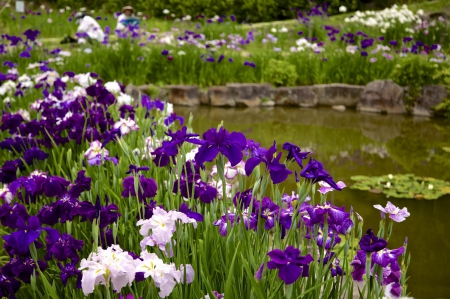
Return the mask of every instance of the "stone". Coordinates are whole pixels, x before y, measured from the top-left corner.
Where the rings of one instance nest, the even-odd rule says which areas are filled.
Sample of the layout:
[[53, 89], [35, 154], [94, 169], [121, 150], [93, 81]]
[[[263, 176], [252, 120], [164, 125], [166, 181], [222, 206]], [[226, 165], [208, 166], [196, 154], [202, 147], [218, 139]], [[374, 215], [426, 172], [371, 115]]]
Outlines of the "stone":
[[263, 100], [271, 100], [271, 92], [272, 86], [269, 84], [263, 84], [241, 83], [229, 83], [225, 86], [227, 86], [237, 106], [252, 107], [258, 107]]
[[203, 90], [199, 90], [200, 104], [203, 105], [210, 105], [209, 99], [208, 96], [207, 91]]
[[140, 100], [140, 94], [142, 93], [137, 86], [134, 85], [130, 83], [125, 87], [125, 94], [127, 94], [131, 96], [135, 100]]
[[444, 86], [440, 85], [429, 85], [422, 87], [421, 94], [417, 100], [415, 105], [412, 110], [412, 114], [416, 116], [422, 116], [429, 117], [433, 116], [434, 112], [432, 108], [437, 105], [441, 103], [444, 99], [448, 98], [448, 91]]
[[274, 101], [270, 100], [268, 101], [261, 102], [261, 107], [271, 107], [275, 106], [276, 103]]
[[313, 90], [316, 95], [318, 99], [318, 104], [326, 106], [343, 105], [347, 107], [356, 107], [364, 90], [364, 86], [344, 84], [337, 83], [335, 84], [322, 84], [313, 86]]
[[197, 86], [173, 85], [169, 85], [165, 87], [167, 90], [167, 98], [168, 102], [175, 105], [186, 106], [195, 106], [200, 105], [199, 91]]
[[357, 110], [364, 112], [395, 114], [406, 114], [406, 108], [404, 104], [404, 89], [391, 80], [376, 80], [367, 84], [357, 106]]
[[333, 110], [341, 111], [345, 111], [346, 110], [346, 106], [342, 105], [335, 105], [331, 107]]
[[236, 106], [236, 103], [228, 87], [224, 86], [214, 86], [209, 88], [207, 93], [210, 105], [212, 106], [223, 107], [225, 106], [232, 107]]
[[298, 106], [303, 107], [315, 107], [318, 103], [318, 99], [311, 86], [301, 86], [297, 87], [280, 87], [275, 90], [274, 95], [274, 100], [277, 105]]

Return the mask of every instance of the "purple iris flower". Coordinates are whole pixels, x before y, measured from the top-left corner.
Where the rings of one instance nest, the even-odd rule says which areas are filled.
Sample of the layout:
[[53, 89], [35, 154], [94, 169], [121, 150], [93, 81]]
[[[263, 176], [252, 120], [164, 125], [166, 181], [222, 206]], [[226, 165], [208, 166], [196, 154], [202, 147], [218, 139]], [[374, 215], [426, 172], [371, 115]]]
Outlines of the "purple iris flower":
[[300, 31], [296, 33], [300, 36], [303, 35], [303, 31]]
[[228, 61], [232, 63], [233, 62], [235, 61], [231, 58], [229, 58]]
[[295, 282], [298, 278], [303, 277], [309, 277], [309, 264], [315, 259], [309, 254], [305, 256], [300, 255], [301, 251], [293, 246], [288, 246], [284, 251], [277, 249], [271, 251], [267, 254], [271, 260], [267, 264], [268, 269], [279, 269], [278, 274], [279, 278], [287, 284], [291, 284]]
[[[36, 270], [37, 266], [34, 260], [30, 257], [15, 257], [11, 258], [10, 262], [2, 267], [2, 273], [7, 276], [11, 276], [17, 278], [21, 280], [25, 283], [30, 284], [31, 282], [31, 277]], [[37, 263], [42, 271], [46, 271], [44, 270], [47, 269], [47, 263], [44, 261], [38, 260]], [[13, 297], [8, 297], [11, 298]]]
[[175, 182], [172, 191], [177, 194], [178, 188], [182, 196], [186, 198], [192, 198], [197, 199], [197, 197], [201, 201], [205, 203], [210, 203], [217, 198], [218, 193], [217, 189], [200, 180], [193, 182], [191, 182], [185, 179], [180, 179]]
[[328, 174], [323, 167], [322, 163], [316, 160], [311, 158], [308, 163], [305, 167], [301, 172], [300, 175], [305, 178], [308, 179], [312, 180], [312, 183], [316, 183], [321, 181], [325, 182], [329, 185], [335, 189], [340, 191], [342, 190], [334, 181], [332, 177]]
[[60, 270], [61, 270], [60, 275], [60, 277], [62, 281], [64, 286], [66, 286], [69, 278], [73, 276], [77, 278], [76, 283], [76, 288], [77, 288], [81, 289], [82, 285], [81, 286], [82, 272], [78, 270], [77, 263], [78, 262], [71, 262], [67, 264], [63, 267], [63, 265], [62, 264], [58, 262], [57, 264]]
[[364, 49], [369, 47], [373, 45], [374, 39], [370, 38], [371, 39], [365, 39], [361, 41], [361, 47]]
[[[157, 185], [155, 180], [151, 178], [146, 178], [140, 174], [139, 179], [140, 186], [138, 188], [138, 197], [140, 201], [144, 201], [144, 199], [149, 198], [154, 198], [157, 193]], [[128, 198], [130, 196], [136, 196], [136, 192], [134, 184], [134, 177], [132, 176], [124, 178], [123, 183], [124, 190], [122, 193], [122, 197]]]
[[233, 200], [234, 205], [236, 206], [240, 205], [241, 207], [241, 209], [245, 209], [249, 207], [252, 200], [253, 200], [254, 203], [256, 200], [257, 199], [253, 196], [252, 195], [252, 189], [249, 189], [242, 192], [237, 192], [234, 197]]
[[323, 247], [327, 250], [330, 250], [335, 246], [341, 242], [341, 239], [338, 234], [334, 232], [331, 230], [328, 231], [328, 237], [326, 237], [325, 244], [324, 243], [324, 236], [323, 232], [321, 228], [319, 228], [316, 236], [314, 233], [314, 229], [310, 229], [306, 235], [305, 238], [310, 239], [312, 238], [316, 240], [316, 242], [319, 247]]
[[379, 238], [373, 233], [372, 229], [369, 229], [366, 233], [361, 239], [359, 243], [361, 249], [366, 252], [377, 252], [387, 247], [387, 241], [381, 238]]
[[23, 117], [19, 114], [12, 114], [6, 113], [2, 115], [1, 122], [0, 130], [2, 131], [9, 130], [9, 133], [12, 134], [19, 133], [18, 130], [20, 124], [24, 121]]
[[165, 49], [160, 53], [165, 56], [169, 54], [169, 51]]
[[150, 168], [146, 166], [140, 167], [136, 166], [132, 164], [129, 165], [129, 170], [124, 174], [138, 173], [140, 171], [148, 171], [149, 169]]
[[160, 167], [163, 167], [169, 164], [171, 157], [175, 163], [174, 157], [178, 154], [178, 150], [182, 145], [185, 141], [194, 143], [193, 139], [199, 135], [195, 134], [187, 133], [187, 127], [184, 125], [182, 129], [174, 133], [170, 130], [165, 134], [170, 137], [171, 137], [171, 141], [163, 141], [162, 146], [156, 149], [152, 154], [156, 156], [154, 160], [153, 160], [156, 165]]
[[241, 132], [234, 132], [230, 133], [222, 127], [218, 130], [212, 128], [206, 131], [202, 136], [203, 140], [193, 139], [187, 140], [190, 142], [201, 146], [195, 156], [195, 160], [197, 164], [202, 165], [206, 162], [212, 162], [219, 152], [229, 159], [232, 167], [241, 162], [243, 156], [242, 152], [246, 146], [246, 138]]
[[379, 210], [383, 213], [388, 214], [390, 218], [396, 222], [400, 222], [404, 221], [409, 215], [410, 217], [410, 213], [408, 212], [406, 207], [402, 209], [399, 208], [394, 205], [389, 201], [388, 202], [385, 208], [384, 208], [380, 205], [374, 205], [375, 208]]
[[205, 59], [207, 60], [205, 61], [210, 62], [215, 62], [215, 61], [214, 57], [209, 57]]
[[224, 55], [220, 55], [218, 59], [219, 64], [222, 60], [223, 60], [225, 56]]
[[285, 143], [284, 143], [282, 148], [287, 151], [288, 151], [288, 156], [287, 154], [286, 160], [291, 160], [289, 161], [295, 160], [300, 167], [303, 168], [302, 160], [306, 159], [308, 154], [311, 152], [301, 152], [301, 151], [300, 147], [299, 147], [294, 144], [287, 142]]
[[385, 248], [372, 254], [372, 262], [381, 266], [384, 268], [388, 266], [389, 265], [395, 270], [397, 270], [398, 264], [398, 257], [402, 255], [405, 249], [403, 246], [396, 249], [392, 250]]
[[227, 236], [228, 229], [228, 225], [227, 220], [228, 220], [232, 228], [235, 224], [235, 217], [238, 217], [233, 213], [228, 213], [228, 219], [225, 213], [220, 219], [219, 219], [214, 222], [213, 223], [214, 226], [219, 226], [219, 234], [224, 237]]
[[164, 111], [164, 102], [157, 100], [152, 101], [152, 99], [147, 95], [143, 95], [141, 99], [141, 102], [143, 106], [144, 107], [148, 110], [151, 110], [155, 108], [161, 111]]
[[259, 213], [259, 211], [261, 211], [261, 215], [260, 213], [261, 218], [265, 219], [266, 221], [265, 225], [265, 229], [269, 230], [273, 228], [275, 225], [275, 220], [278, 220], [281, 208], [276, 204], [268, 197], [264, 197], [261, 201], [258, 201], [254, 203], [254, 211]]
[[15, 67], [16, 64], [10, 61], [5, 61], [3, 64], [3, 66], [7, 66], [7, 67], [11, 68]]
[[14, 229], [18, 228], [17, 222], [18, 223], [19, 218], [26, 220], [30, 217], [27, 212], [26, 208], [21, 204], [17, 203], [15, 203], [11, 206], [6, 203], [1, 206], [0, 207], [0, 219], [2, 226], [8, 227], [12, 229]]
[[263, 162], [265, 163], [270, 175], [272, 182], [276, 184], [283, 182], [293, 172], [287, 169], [286, 165], [279, 162], [281, 158], [282, 153], [280, 151], [277, 156], [273, 155], [277, 152], [276, 143], [274, 140], [274, 144], [267, 150], [263, 148], [258, 145], [252, 145], [250, 149], [252, 157], [246, 161], [245, 167], [246, 175], [249, 176], [253, 171], [256, 166]]
[[361, 282], [362, 280], [363, 282], [363, 275], [366, 274], [366, 253], [362, 250], [358, 250], [354, 258], [354, 259], [350, 264], [353, 268], [352, 272], [351, 273], [353, 280]]
[[391, 40], [390, 43], [392, 46], [397, 46], [398, 44], [399, 43], [395, 40]]
[[27, 50], [22, 52], [18, 55], [22, 58], [29, 58], [31, 57], [31, 53], [30, 55], [29, 50], [28, 52]]
[[[344, 211], [344, 207], [341, 208], [333, 206], [328, 202], [323, 205], [317, 205], [313, 207], [311, 206], [307, 206], [306, 209], [309, 215], [309, 221], [308, 225], [320, 224], [323, 225], [324, 223], [324, 215], [328, 214], [328, 224], [332, 227], [339, 228], [335, 230], [339, 233], [346, 234], [348, 229], [353, 226], [353, 222], [349, 218], [350, 214]], [[344, 229], [339, 229], [342, 227]]]
[[29, 251], [29, 245], [37, 240], [41, 234], [42, 230], [46, 230], [50, 236], [54, 236], [59, 235], [59, 231], [49, 228], [42, 228], [39, 220], [37, 216], [31, 216], [28, 220], [28, 224], [25, 223], [25, 220], [19, 217], [17, 220], [17, 224], [18, 230], [14, 232], [9, 235], [3, 237], [7, 245], [15, 249], [16, 254], [27, 254]]
[[188, 217], [194, 219], [199, 222], [202, 222], [204, 218], [202, 214], [193, 211], [186, 205], [188, 204], [183, 203], [180, 208], [180, 212], [185, 214]]
[[235, 22], [236, 21], [236, 17], [233, 15], [231, 15], [230, 18], [232, 22]]
[[255, 274], [254, 278], [259, 281], [262, 279], [263, 272], [265, 264], [263, 263], [262, 263], [259, 268]]
[[362, 51], [361, 54], [361, 56], [366, 57], [368, 56], [368, 53], [366, 51]]
[[257, 67], [256, 66], [256, 64], [252, 62], [246, 61], [244, 62], [244, 66], [249, 66], [253, 68]]
[[9, 276], [5, 275], [4, 273], [0, 273], [0, 295], [1, 297], [10, 298], [17, 298], [13, 295], [20, 289], [21, 283], [21, 282], [15, 279], [15, 275]]
[[183, 126], [184, 124], [184, 117], [180, 116], [179, 117], [176, 113], [172, 113], [164, 119], [164, 123], [167, 127], [168, 126], [173, 123], [177, 120], [179, 120], [180, 125]]
[[23, 158], [28, 165], [31, 165], [34, 159], [37, 159], [42, 161], [48, 158], [49, 154], [48, 154], [37, 148], [33, 147], [25, 151], [24, 154]]
[[79, 257], [77, 251], [81, 251], [84, 245], [83, 241], [75, 239], [70, 235], [65, 233], [61, 235], [58, 234], [53, 236], [47, 236], [46, 241], [47, 241], [46, 250], [47, 252], [44, 258], [48, 261], [54, 257], [57, 261], [65, 261], [69, 258], [72, 262], [79, 263]]
[[26, 30], [23, 34], [27, 37], [27, 40], [34, 41], [36, 40], [36, 38], [40, 33], [40, 31], [39, 30], [35, 30], [30, 29]]

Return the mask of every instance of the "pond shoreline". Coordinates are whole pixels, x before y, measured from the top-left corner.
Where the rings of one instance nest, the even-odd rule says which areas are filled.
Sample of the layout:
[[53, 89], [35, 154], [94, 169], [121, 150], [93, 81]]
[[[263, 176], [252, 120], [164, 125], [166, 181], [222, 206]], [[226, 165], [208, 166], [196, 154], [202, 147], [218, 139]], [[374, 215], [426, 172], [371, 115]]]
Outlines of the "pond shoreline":
[[162, 87], [151, 85], [136, 86], [128, 84], [124, 91], [135, 98], [139, 98], [139, 94], [146, 93], [152, 90], [157, 93], [160, 99], [179, 106], [196, 106], [203, 105], [215, 107], [267, 107], [286, 106], [306, 108], [312, 108], [320, 106], [327, 106], [339, 111], [343, 111], [347, 109], [355, 109], [360, 112], [394, 114], [410, 114], [414, 116], [430, 117], [437, 116], [433, 107], [439, 104], [449, 96], [447, 89], [441, 85], [431, 85], [423, 86], [420, 94], [413, 107], [406, 107], [405, 99], [408, 95], [408, 88], [402, 87], [390, 80], [377, 80], [369, 83], [365, 86], [338, 83], [313, 85], [309, 86], [275, 87], [269, 84], [239, 83], [229, 83], [224, 86], [214, 86], [204, 89], [194, 85], [170, 85]]

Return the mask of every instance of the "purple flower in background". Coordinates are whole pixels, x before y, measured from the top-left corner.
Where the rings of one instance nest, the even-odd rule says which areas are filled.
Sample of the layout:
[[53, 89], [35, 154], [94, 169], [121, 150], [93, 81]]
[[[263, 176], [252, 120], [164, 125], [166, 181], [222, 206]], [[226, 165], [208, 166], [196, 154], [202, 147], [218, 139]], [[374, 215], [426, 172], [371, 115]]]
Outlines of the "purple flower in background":
[[379, 238], [373, 233], [372, 229], [369, 229], [366, 233], [361, 239], [359, 243], [360, 246], [363, 251], [368, 252], [375, 252], [379, 251], [383, 249], [387, 246], [387, 241], [381, 238]]
[[385, 296], [388, 298], [397, 298], [401, 297], [402, 289], [401, 285], [397, 282], [396, 282], [387, 286], [385, 290]]
[[370, 38], [371, 39], [365, 39], [361, 41], [361, 47], [364, 49], [369, 47], [373, 45], [374, 40]]
[[20, 289], [21, 283], [21, 282], [15, 279], [15, 275], [9, 276], [5, 275], [4, 273], [0, 273], [0, 296], [3, 297], [7, 298], [9, 295], [9, 298], [17, 298], [13, 295]]
[[368, 53], [366, 51], [362, 51], [361, 54], [361, 56], [366, 57], [368, 56]]
[[303, 277], [309, 277], [309, 264], [315, 259], [309, 254], [305, 256], [300, 255], [301, 251], [293, 246], [289, 246], [283, 251], [279, 249], [275, 249], [271, 251], [267, 254], [271, 260], [267, 264], [268, 269], [278, 269], [278, 277], [282, 280], [287, 284], [291, 284], [295, 282], [298, 278]]
[[303, 31], [300, 31], [296, 33], [300, 36], [303, 35]]
[[[138, 187], [138, 197], [142, 202], [146, 198], [153, 198], [157, 193], [157, 184], [155, 180], [151, 178], [145, 178], [143, 175], [139, 176], [139, 181], [140, 185]], [[128, 198], [130, 196], [136, 196], [136, 193], [134, 181], [135, 178], [133, 176], [129, 176], [124, 179], [122, 184], [124, 189], [122, 193], [122, 197]]]
[[218, 59], [219, 64], [222, 60], [223, 60], [225, 56], [224, 55], [220, 55]]
[[245, 209], [249, 207], [252, 200], [255, 202], [256, 200], [256, 198], [252, 196], [252, 189], [249, 189], [242, 192], [237, 192], [234, 197], [233, 200], [234, 205], [236, 206], [240, 205], [242, 209]]
[[149, 169], [150, 168], [146, 166], [140, 167], [136, 166], [132, 164], [129, 165], [129, 170], [124, 174], [138, 173], [140, 171], [148, 171]]
[[169, 51], [165, 49], [160, 53], [165, 56], [169, 54]]
[[176, 113], [172, 113], [164, 119], [164, 124], [167, 126], [171, 125], [173, 123], [177, 120], [179, 120], [180, 125], [183, 126], [184, 124], [184, 117], [180, 116], [179, 117]]
[[29, 58], [31, 57], [31, 53], [30, 55], [29, 51], [24, 51], [22, 52], [21, 52], [19, 56], [22, 58]]
[[82, 273], [77, 267], [77, 262], [71, 262], [67, 264], [63, 267], [63, 265], [62, 264], [58, 262], [57, 264], [60, 270], [61, 270], [60, 275], [60, 277], [65, 287], [67, 284], [68, 279], [73, 276], [77, 278], [76, 283], [76, 288], [77, 288], [81, 289], [82, 285], [81, 286]]
[[206, 162], [212, 162], [219, 152], [229, 159], [232, 167], [236, 165], [241, 161], [243, 156], [242, 152], [246, 146], [246, 138], [241, 132], [234, 132], [230, 133], [221, 126], [220, 129], [212, 128], [206, 131], [202, 136], [203, 140], [193, 139], [187, 140], [190, 142], [201, 146], [195, 156], [195, 160], [197, 164], [202, 165]]
[[[227, 217], [225, 213], [222, 217], [215, 221], [213, 223], [214, 226], [219, 226], [219, 234], [224, 237], [227, 236], [228, 228]], [[235, 219], [237, 220], [236, 214], [228, 212], [228, 220], [230, 223], [230, 224], [232, 228], [235, 224]]]
[[26, 220], [30, 217], [27, 212], [26, 208], [21, 204], [17, 203], [15, 203], [11, 206], [6, 203], [0, 206], [0, 219], [2, 226], [7, 227], [11, 228], [9, 229], [14, 229], [18, 228], [18, 219], [20, 218], [24, 220]]
[[3, 64], [3, 66], [8, 66], [6, 67], [12, 68], [16, 66], [16, 64], [12, 62], [8, 61], [5, 61]]
[[40, 31], [39, 30], [35, 30], [30, 29], [26, 30], [23, 34], [26, 36], [27, 40], [31, 41], [35, 41], [37, 37], [40, 33]]
[[388, 214], [390, 218], [396, 222], [401, 222], [405, 220], [406, 218], [410, 216], [410, 214], [405, 206], [403, 209], [400, 209], [394, 205], [389, 201], [388, 200], [386, 207], [384, 208], [380, 205], [374, 205], [374, 209], [375, 208], [381, 211], [386, 214]]
[[294, 144], [287, 142], [285, 143], [284, 143], [282, 148], [287, 151], [288, 151], [288, 156], [287, 154], [286, 160], [291, 160], [289, 161], [295, 160], [300, 167], [303, 168], [302, 160], [306, 159], [308, 154], [311, 152], [301, 152], [301, 151], [300, 147], [299, 147]]
[[229, 58], [228, 60], [229, 62], [233, 62], [235, 61], [231, 58]]
[[236, 17], [233, 15], [231, 15], [230, 18], [232, 22], [235, 22], [236, 21]]
[[395, 46], [399, 45], [397, 44], [399, 43], [395, 40], [391, 40], [390, 43], [390, 45]]
[[257, 67], [256, 66], [255, 63], [247, 61], [245, 61], [244, 64], [244, 66], [249, 66], [253, 68]]
[[262, 279], [263, 272], [265, 265], [266, 264], [262, 263], [257, 271], [254, 276], [255, 279], [259, 281]]
[[312, 183], [316, 183], [322, 181], [326, 183], [333, 188], [340, 191], [342, 190], [333, 180], [333, 178], [327, 173], [323, 167], [322, 163], [314, 159], [310, 159], [308, 163], [305, 167], [300, 174], [304, 178], [312, 180]]

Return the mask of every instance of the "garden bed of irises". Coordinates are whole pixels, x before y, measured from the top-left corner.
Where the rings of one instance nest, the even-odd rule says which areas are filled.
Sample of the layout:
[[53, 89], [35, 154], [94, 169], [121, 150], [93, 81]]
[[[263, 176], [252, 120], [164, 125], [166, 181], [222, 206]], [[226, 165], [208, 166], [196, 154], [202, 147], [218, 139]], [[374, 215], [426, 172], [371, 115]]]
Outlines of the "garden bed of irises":
[[[129, 27], [123, 31], [114, 31], [116, 14], [92, 11], [91, 15], [96, 18], [105, 33], [105, 39], [100, 43], [67, 47], [58, 43], [68, 34], [74, 35], [77, 27], [73, 19], [76, 10], [55, 9], [32, 7], [21, 17], [8, 8], [1, 15], [7, 28], [0, 44], [0, 53], [5, 54], [4, 59], [19, 64], [19, 70], [27, 57], [41, 59], [46, 56], [56, 59], [61, 59], [55, 69], [61, 73], [68, 69], [79, 73], [96, 72], [106, 81], [118, 80], [125, 84], [131, 83], [138, 85], [151, 83], [160, 86], [171, 84], [188, 84], [203, 87], [226, 84], [231, 82], [268, 83], [279, 86], [289, 85], [293, 86], [334, 83], [343, 83], [364, 85], [377, 79], [392, 79], [401, 85], [405, 83], [391, 73], [411, 59], [416, 59], [435, 68], [445, 68], [447, 64], [446, 54], [449, 46], [448, 24], [444, 19], [422, 20], [423, 11], [413, 12], [406, 6], [394, 6], [381, 11], [354, 12], [341, 16], [328, 18], [327, 6], [317, 5], [307, 11], [297, 11], [297, 20], [279, 24], [274, 23], [260, 24], [240, 24], [234, 16], [174, 16], [167, 14], [167, 20], [147, 18], [142, 14], [142, 27]], [[32, 46], [39, 51], [29, 51], [22, 32], [29, 28], [42, 32], [37, 38], [39, 44]], [[410, 77], [425, 77], [423, 84], [440, 84], [431, 73], [426, 76], [409, 73]], [[57, 38], [49, 41], [48, 37]]]
[[[56, 72], [49, 63], [40, 62], [26, 74], [20, 74], [11, 61], [8, 72], [0, 75], [3, 92], [11, 96], [4, 102], [1, 124], [0, 217], [2, 233], [0, 259], [0, 297], [15, 298], [157, 298], [351, 298], [395, 298], [407, 295], [407, 269], [410, 261], [406, 254], [407, 241], [403, 247], [387, 249], [394, 222], [404, 221], [409, 213], [390, 204], [386, 208], [376, 206], [382, 213], [379, 229], [363, 228], [363, 219], [349, 207], [336, 207], [327, 200], [327, 193], [342, 190], [344, 182], [335, 182], [319, 161], [293, 143], [277, 144], [264, 148], [240, 132], [229, 132], [223, 123], [199, 135], [191, 129], [192, 118], [186, 121], [174, 113], [172, 105], [144, 95], [137, 99], [124, 94], [124, 86], [116, 82], [103, 82], [96, 73]], [[285, 180], [297, 180], [297, 190], [283, 190]]]

